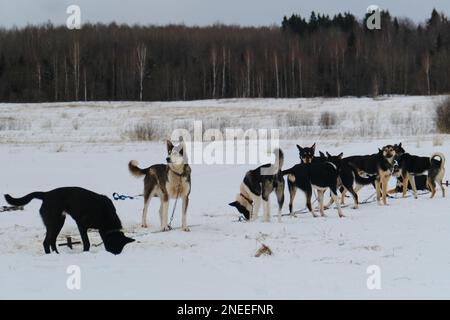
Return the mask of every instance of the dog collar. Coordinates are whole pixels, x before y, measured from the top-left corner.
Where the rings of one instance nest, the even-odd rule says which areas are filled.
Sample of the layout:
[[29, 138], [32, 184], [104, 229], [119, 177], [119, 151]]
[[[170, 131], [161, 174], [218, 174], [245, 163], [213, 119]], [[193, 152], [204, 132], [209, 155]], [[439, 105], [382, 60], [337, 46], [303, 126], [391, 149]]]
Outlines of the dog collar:
[[169, 167], [169, 170], [173, 172], [173, 173], [179, 177], [187, 176], [186, 175], [185, 170], [185, 166], [182, 173], [179, 173], [175, 171]]
[[247, 197], [242, 193], [240, 193], [240, 197], [241, 195], [248, 203], [249, 201], [249, 204], [253, 206], [253, 201]]

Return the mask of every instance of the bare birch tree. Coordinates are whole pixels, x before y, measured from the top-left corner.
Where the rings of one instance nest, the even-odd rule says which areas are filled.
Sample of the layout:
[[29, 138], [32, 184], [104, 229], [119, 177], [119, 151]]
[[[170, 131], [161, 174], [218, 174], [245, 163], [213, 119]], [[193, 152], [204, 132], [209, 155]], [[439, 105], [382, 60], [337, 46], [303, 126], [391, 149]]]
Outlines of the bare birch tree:
[[146, 64], [147, 51], [147, 47], [142, 43], [141, 43], [137, 46], [136, 50], [137, 54], [137, 65], [136, 65], [139, 78], [139, 100], [142, 101], [143, 99], [143, 84], [145, 72]]

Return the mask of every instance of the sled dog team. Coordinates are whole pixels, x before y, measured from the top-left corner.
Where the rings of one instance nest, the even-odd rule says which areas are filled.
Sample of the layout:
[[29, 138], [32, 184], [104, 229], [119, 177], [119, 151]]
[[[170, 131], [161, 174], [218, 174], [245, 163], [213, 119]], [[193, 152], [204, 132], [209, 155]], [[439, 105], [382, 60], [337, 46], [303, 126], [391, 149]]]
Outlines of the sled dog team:
[[[347, 191], [352, 195], [354, 203], [353, 208], [358, 208], [358, 192], [363, 186], [371, 184], [375, 186], [377, 203], [387, 204], [387, 193], [402, 192], [405, 197], [408, 188], [412, 190], [417, 199], [417, 188], [430, 190], [432, 199], [436, 192], [436, 183], [440, 186], [444, 198], [446, 193], [442, 182], [445, 172], [445, 156], [441, 153], [434, 153], [429, 157], [421, 157], [407, 153], [401, 144], [386, 145], [373, 154], [343, 157], [343, 153], [334, 156], [327, 153], [319, 152], [319, 156], [315, 157], [316, 145], [305, 147], [297, 146], [299, 153], [300, 163], [287, 170], [283, 170], [284, 155], [281, 149], [274, 149], [275, 162], [263, 165], [246, 173], [235, 201], [228, 205], [235, 207], [247, 220], [256, 220], [262, 203], [264, 214], [264, 220], [269, 221], [271, 216], [269, 199], [271, 192], [276, 194], [278, 205], [278, 220], [281, 221], [281, 211], [284, 203], [285, 175], [289, 192], [289, 213], [295, 217], [294, 202], [297, 189], [301, 190], [306, 196], [306, 206], [314, 217], [318, 216], [313, 210], [311, 201], [313, 190], [317, 191], [320, 216], [325, 216], [324, 209], [335, 203], [339, 216], [344, 217], [341, 206], [344, 202]], [[12, 206], [24, 206], [34, 199], [42, 200], [40, 213], [46, 229], [46, 235], [43, 245], [46, 253], [57, 252], [56, 239], [62, 228], [67, 213], [75, 220], [80, 233], [84, 251], [88, 251], [90, 246], [87, 229], [98, 229], [106, 250], [114, 254], [121, 253], [125, 245], [135, 240], [123, 235], [121, 222], [111, 200], [107, 197], [79, 187], [63, 187], [47, 192], [33, 192], [21, 198], [15, 198], [5, 194], [6, 201]], [[169, 199], [182, 199], [182, 230], [189, 231], [187, 220], [187, 212], [191, 187], [191, 169], [187, 162], [184, 142], [176, 146], [167, 140], [167, 164], [156, 164], [146, 168], [140, 168], [135, 160], [129, 161], [128, 168], [131, 174], [136, 177], [144, 177], [144, 205], [142, 213], [142, 227], [147, 227], [147, 213], [151, 198], [160, 197], [160, 206], [159, 210], [161, 230], [166, 232], [170, 229], [168, 218]], [[387, 190], [389, 179], [393, 174], [398, 180], [396, 189]], [[329, 189], [331, 198], [328, 204], [324, 206], [324, 194]], [[338, 199], [338, 189], [342, 198]]]
[[[445, 156], [441, 153], [434, 153], [429, 157], [421, 157], [407, 153], [401, 144], [386, 145], [373, 154], [353, 156], [343, 158], [343, 152], [335, 156], [321, 152], [319, 157], [315, 156], [315, 145], [304, 148], [298, 145], [300, 163], [287, 170], [282, 170], [284, 154], [279, 148], [275, 150], [276, 159], [275, 164], [267, 164], [247, 172], [240, 186], [240, 191], [235, 201], [229, 204], [234, 207], [249, 220], [257, 219], [261, 200], [264, 208], [264, 221], [270, 221], [269, 195], [275, 191], [278, 202], [278, 220], [281, 220], [281, 212], [284, 200], [284, 176], [287, 176], [287, 182], [290, 196], [289, 203], [289, 213], [294, 216], [293, 204], [297, 189], [302, 190], [306, 196], [306, 206], [313, 216], [318, 217], [312, 207], [311, 201], [313, 190], [317, 190], [317, 197], [320, 215], [325, 216], [324, 209], [335, 203], [340, 217], [344, 217], [340, 204], [344, 204], [346, 191], [352, 195], [354, 203], [353, 208], [358, 208], [358, 191], [365, 185], [374, 184], [376, 191], [376, 200], [379, 205], [381, 200], [387, 205], [387, 193], [396, 193], [398, 188], [387, 191], [389, 179], [393, 174], [402, 183], [401, 190], [405, 198], [408, 185], [417, 199], [417, 189], [416, 180], [422, 181], [425, 176], [425, 186], [420, 185], [420, 189], [430, 189], [432, 199], [436, 192], [436, 183], [441, 187], [442, 197], [446, 197], [442, 181], [445, 173]], [[331, 198], [328, 204], [324, 206], [324, 194], [329, 189]], [[339, 202], [337, 190], [341, 190], [341, 198]]]

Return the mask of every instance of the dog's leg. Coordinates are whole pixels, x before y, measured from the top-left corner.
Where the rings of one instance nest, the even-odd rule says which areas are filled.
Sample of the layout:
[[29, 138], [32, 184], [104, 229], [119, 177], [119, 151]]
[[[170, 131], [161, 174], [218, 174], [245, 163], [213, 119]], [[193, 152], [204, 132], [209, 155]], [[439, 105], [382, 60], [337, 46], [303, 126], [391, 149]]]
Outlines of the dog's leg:
[[260, 208], [261, 200], [261, 196], [253, 195], [255, 194], [251, 193], [251, 197], [253, 202], [253, 206], [251, 215], [250, 220], [256, 220], [258, 217]]
[[291, 216], [295, 216], [295, 214], [293, 210], [293, 205], [296, 193], [296, 190], [297, 188], [293, 182], [289, 180], [290, 176], [288, 178], [288, 187], [290, 196], [289, 209], [290, 214]]
[[354, 190], [356, 197], [356, 199], [357, 203], [355, 203], [356, 207], [356, 208], [353, 209], [359, 208], [358, 207], [359, 203], [359, 199], [358, 192], [362, 189], [363, 185], [359, 184], [356, 184], [353, 190]]
[[313, 216], [314, 217], [318, 217], [318, 215], [316, 215], [312, 207], [311, 201], [312, 195], [312, 190], [308, 190], [306, 193], [306, 204], [308, 209], [311, 213]]
[[406, 197], [407, 189], [408, 184], [409, 176], [408, 172], [403, 172], [402, 175], [402, 196], [403, 198]]
[[427, 181], [428, 185], [431, 191], [431, 197], [429, 198], [433, 198], [436, 192], [436, 188], [435, 181], [433, 180], [429, 177], [428, 176]]
[[357, 209], [358, 207], [358, 196], [355, 189], [360, 185], [358, 184], [357, 183], [354, 190], [353, 186], [354, 182], [354, 177], [353, 175], [351, 176], [346, 175], [341, 178], [343, 190], [350, 192], [354, 201], [353, 209]]
[[161, 200], [161, 209], [162, 213], [161, 226], [161, 230], [164, 231], [168, 231], [170, 230], [168, 224], [168, 215], [169, 203], [169, 199], [167, 194], [165, 194], [160, 198]]
[[324, 210], [324, 190], [317, 190], [318, 195], [319, 209], [321, 216], [324, 217], [326, 216]]
[[388, 184], [390, 177], [390, 175], [388, 174], [384, 174], [382, 178], [382, 196], [384, 205], [387, 205], [387, 192]]
[[189, 199], [188, 196], [184, 196], [186, 197], [183, 197], [182, 208], [182, 230], [187, 232], [191, 230], [189, 228], [187, 225], [187, 208], [189, 203]]
[[89, 251], [90, 247], [90, 243], [87, 232], [87, 229], [83, 227], [79, 224], [77, 224], [78, 228], [81, 238], [83, 245], [83, 251]]
[[439, 172], [437, 176], [436, 176], [434, 180], [437, 181], [437, 184], [438, 182], [442, 192], [442, 197], [445, 198], [445, 190], [443, 182], [443, 180], [445, 173], [445, 168], [442, 168]]
[[43, 204], [40, 209], [40, 214], [44, 224], [46, 228], [46, 234], [45, 238], [43, 242], [44, 250], [46, 254], [50, 254], [51, 252], [50, 248], [51, 244], [52, 235], [53, 229], [52, 220], [49, 212], [46, 208], [44, 204]]
[[445, 190], [442, 180], [439, 181], [439, 182], [441, 189], [442, 193], [442, 197], [445, 198]]
[[284, 181], [280, 182], [276, 190], [276, 193], [278, 205], [278, 222], [281, 222], [282, 220], [282, 216], [281, 218], [282, 213], [282, 209], [284, 202]]
[[349, 191], [351, 194], [353, 198], [354, 202], [354, 204], [352, 208], [354, 209], [358, 209], [359, 199], [358, 200], [358, 195], [354, 189], [352, 188], [354, 187], [350, 187]]
[[417, 194], [417, 190], [415, 182], [415, 177], [412, 175], [408, 175], [409, 182], [413, 191], [414, 197], [416, 199], [418, 198]]
[[148, 227], [147, 222], [147, 217], [148, 209], [150, 202], [151, 197], [150, 196], [150, 192], [145, 192], [144, 197], [144, 205], [142, 215], [142, 222], [141, 226], [144, 228], [146, 228]]
[[330, 195], [330, 199], [328, 203], [326, 203], [328, 204], [324, 206], [325, 209], [329, 209], [332, 205], [334, 202], [333, 198], [331, 196], [331, 192]]
[[341, 194], [341, 204], [344, 205], [345, 203], [345, 199], [347, 190], [344, 188]]
[[51, 252], [50, 247], [50, 237], [48, 231], [49, 230], [47, 230], [45, 238], [43, 244], [45, 253], [48, 254], [52, 253]]
[[268, 196], [267, 199], [263, 199], [264, 211], [264, 221], [266, 222], [270, 222], [271, 219], [270, 214], [270, 200]]
[[380, 178], [377, 178], [375, 181], [376, 192], [376, 196], [377, 204], [380, 205], [380, 201], [381, 197], [380, 192]]
[[337, 194], [332, 191], [331, 192], [331, 197], [333, 198], [337, 208], [339, 217], [345, 217], [343, 213], [342, 212], [341, 206], [339, 202], [339, 200]]

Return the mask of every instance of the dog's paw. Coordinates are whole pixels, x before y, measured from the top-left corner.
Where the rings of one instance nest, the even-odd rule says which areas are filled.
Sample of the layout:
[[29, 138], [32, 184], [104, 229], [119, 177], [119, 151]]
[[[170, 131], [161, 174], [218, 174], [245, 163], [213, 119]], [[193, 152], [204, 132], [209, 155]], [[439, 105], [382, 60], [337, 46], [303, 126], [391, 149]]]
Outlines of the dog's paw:
[[186, 232], [190, 232], [191, 231], [189, 227], [183, 227], [182, 230]]
[[352, 205], [352, 209], [356, 209], [355, 210], [359, 208], [359, 206], [358, 205], [354, 205], [353, 207]]
[[161, 228], [161, 231], [164, 232], [170, 231], [172, 229], [168, 226], [165, 226]]
[[343, 214], [340, 214], [339, 216], [340, 218], [344, 218], [347, 217]]
[[148, 228], [148, 225], [146, 224], [141, 224], [141, 227], [144, 228]]

